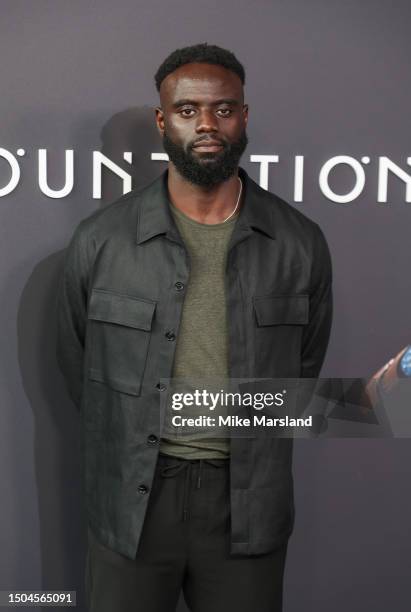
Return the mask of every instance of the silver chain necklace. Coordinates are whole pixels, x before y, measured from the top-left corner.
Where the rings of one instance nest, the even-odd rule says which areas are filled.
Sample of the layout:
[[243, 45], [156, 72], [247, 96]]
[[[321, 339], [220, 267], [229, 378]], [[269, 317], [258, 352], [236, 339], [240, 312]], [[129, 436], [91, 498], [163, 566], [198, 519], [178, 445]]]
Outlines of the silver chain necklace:
[[220, 223], [224, 223], [233, 216], [237, 209], [240, 199], [242, 191], [242, 182], [240, 178], [241, 177], [237, 177], [240, 183], [240, 188], [236, 204], [234, 209], [230, 215], [225, 219]]

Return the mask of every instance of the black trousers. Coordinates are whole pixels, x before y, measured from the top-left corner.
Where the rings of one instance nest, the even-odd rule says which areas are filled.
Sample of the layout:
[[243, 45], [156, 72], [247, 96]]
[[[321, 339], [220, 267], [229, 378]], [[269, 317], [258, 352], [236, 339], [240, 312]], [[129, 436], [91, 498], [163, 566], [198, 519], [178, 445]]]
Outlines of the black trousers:
[[256, 556], [230, 555], [229, 461], [221, 459], [183, 460], [159, 454], [158, 460], [139, 547], [135, 561], [110, 550], [99, 542], [89, 527], [86, 575], [86, 590], [90, 612], [175, 612], [181, 590], [191, 612], [280, 612], [282, 607], [283, 574], [288, 543], [270, 553]]

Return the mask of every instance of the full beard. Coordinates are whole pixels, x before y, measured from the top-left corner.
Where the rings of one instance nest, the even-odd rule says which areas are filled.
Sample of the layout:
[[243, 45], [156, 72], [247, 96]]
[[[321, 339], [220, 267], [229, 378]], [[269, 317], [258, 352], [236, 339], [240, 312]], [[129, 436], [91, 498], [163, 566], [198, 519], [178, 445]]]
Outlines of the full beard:
[[192, 154], [192, 145], [186, 149], [169, 138], [166, 132], [164, 132], [163, 139], [163, 146], [171, 161], [175, 166], [177, 170], [185, 179], [194, 184], [204, 187], [211, 187], [225, 181], [236, 173], [240, 159], [248, 143], [247, 133], [244, 129], [238, 140], [231, 143], [223, 143], [223, 150], [217, 153], [211, 152], [204, 152], [198, 157]]

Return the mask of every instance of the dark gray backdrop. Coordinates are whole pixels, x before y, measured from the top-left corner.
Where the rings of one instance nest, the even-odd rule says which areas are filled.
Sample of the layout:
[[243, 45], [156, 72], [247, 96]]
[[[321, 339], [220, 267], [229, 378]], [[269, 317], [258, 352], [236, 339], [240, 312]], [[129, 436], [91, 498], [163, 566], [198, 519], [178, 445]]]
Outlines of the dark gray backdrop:
[[[64, 2], [11, 0], [1, 2], [0, 49], [0, 146], [18, 158], [22, 177], [13, 192], [0, 199], [1, 231], [1, 404], [0, 419], [1, 519], [0, 589], [77, 589], [79, 610], [83, 610], [84, 519], [79, 495], [78, 418], [66, 395], [54, 358], [55, 327], [53, 309], [62, 252], [79, 220], [121, 195], [121, 181], [108, 171], [104, 172], [102, 200], [92, 198], [92, 150], [100, 151], [129, 171], [122, 152], [132, 151], [135, 188], [154, 178], [165, 168], [164, 162], [151, 161], [151, 153], [163, 151], [154, 127], [154, 105], [158, 102], [152, 76], [165, 55], [177, 47], [206, 41], [233, 49], [247, 70], [246, 99], [250, 106], [249, 145], [241, 165], [258, 181], [260, 165], [250, 162], [250, 155], [279, 155], [279, 162], [270, 166], [269, 187], [322, 225], [333, 256], [335, 283], [335, 320], [323, 376], [368, 376], [411, 339], [409, 261], [410, 204], [405, 201], [405, 182], [390, 176], [387, 203], [377, 203], [378, 158], [384, 155], [406, 171], [409, 152], [409, 112], [411, 100], [409, 27], [411, 14], [410, 2], [317, 0], [196, 2], [135, 1]], [[290, 543], [285, 583], [285, 612], [405, 611], [409, 610], [410, 534], [411, 497], [408, 484], [411, 448], [409, 439], [349, 440], [298, 441], [295, 454], [296, 526]], [[351, 203], [337, 205], [322, 194], [317, 180], [322, 163], [336, 155], [370, 156], [363, 193]], [[42, 194], [38, 185], [37, 157], [39, 148], [49, 151], [49, 186], [58, 190], [64, 183], [64, 150], [74, 149], [74, 187], [68, 197], [53, 199]], [[304, 202], [293, 203], [293, 156], [305, 155]], [[344, 193], [353, 188], [353, 172], [341, 165], [329, 178], [334, 191]], [[10, 180], [10, 166], [0, 155], [0, 188]], [[17, 157], [19, 147], [26, 155]]]

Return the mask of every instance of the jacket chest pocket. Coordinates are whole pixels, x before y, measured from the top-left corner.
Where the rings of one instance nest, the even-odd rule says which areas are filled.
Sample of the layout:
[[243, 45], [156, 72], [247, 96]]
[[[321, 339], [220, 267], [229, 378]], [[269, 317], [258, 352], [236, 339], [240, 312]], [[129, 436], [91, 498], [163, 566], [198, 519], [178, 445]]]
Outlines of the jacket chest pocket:
[[156, 302], [105, 290], [93, 289], [91, 294], [88, 311], [88, 316], [90, 328], [90, 357], [88, 375], [90, 379], [106, 383], [115, 390], [134, 395], [139, 395], [147, 357]]
[[255, 350], [256, 368], [259, 376], [299, 378], [301, 370], [301, 354], [302, 336], [305, 326], [309, 321], [309, 294], [293, 294], [291, 295], [275, 295], [253, 296], [253, 307], [255, 319]]

